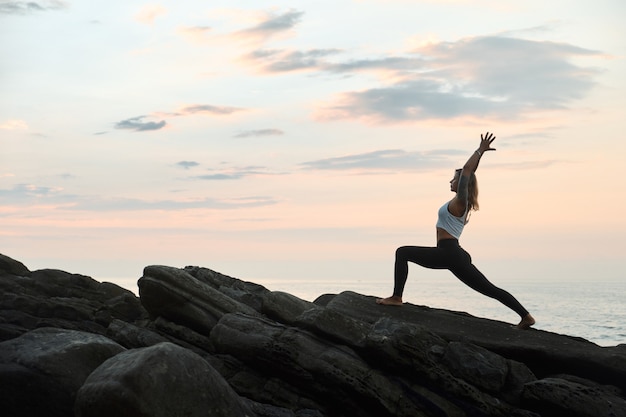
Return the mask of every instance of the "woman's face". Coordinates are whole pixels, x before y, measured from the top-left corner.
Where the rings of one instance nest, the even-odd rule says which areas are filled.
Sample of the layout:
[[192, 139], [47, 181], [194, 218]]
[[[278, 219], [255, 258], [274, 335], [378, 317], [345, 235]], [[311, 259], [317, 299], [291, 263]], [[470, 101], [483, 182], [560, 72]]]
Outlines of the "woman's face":
[[450, 187], [452, 192], [457, 192], [460, 175], [460, 172], [456, 170], [454, 176], [450, 182]]

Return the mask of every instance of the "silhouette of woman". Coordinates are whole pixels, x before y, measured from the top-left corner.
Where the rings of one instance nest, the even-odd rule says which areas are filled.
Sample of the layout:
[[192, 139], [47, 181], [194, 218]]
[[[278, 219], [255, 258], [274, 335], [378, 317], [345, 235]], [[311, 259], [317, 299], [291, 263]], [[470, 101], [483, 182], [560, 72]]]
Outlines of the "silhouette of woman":
[[408, 275], [408, 261], [427, 268], [436, 269], [448, 269], [460, 280], [473, 289], [489, 297], [496, 299], [520, 315], [521, 320], [517, 326], [520, 329], [527, 329], [535, 323], [535, 319], [510, 293], [494, 285], [473, 265], [471, 257], [459, 244], [458, 240], [464, 228], [468, 221], [470, 212], [479, 208], [477, 199], [478, 191], [475, 173], [483, 153], [496, 150], [490, 146], [496, 138], [492, 133], [487, 132], [481, 139], [479, 147], [470, 157], [462, 168], [456, 170], [453, 178], [450, 182], [451, 191], [455, 192], [454, 198], [445, 204], [439, 209], [436, 227], [437, 247], [405, 246], [396, 249], [394, 271], [394, 288], [392, 297], [377, 300], [377, 304], [398, 306], [403, 304], [402, 296]]

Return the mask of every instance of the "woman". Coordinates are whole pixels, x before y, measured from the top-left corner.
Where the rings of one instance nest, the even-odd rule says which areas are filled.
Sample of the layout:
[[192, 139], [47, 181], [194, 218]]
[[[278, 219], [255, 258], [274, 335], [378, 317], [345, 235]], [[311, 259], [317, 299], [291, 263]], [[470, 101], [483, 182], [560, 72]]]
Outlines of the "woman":
[[427, 268], [438, 269], [448, 269], [459, 279], [474, 290], [499, 301], [520, 315], [522, 321], [516, 326], [520, 329], [527, 329], [535, 323], [535, 319], [529, 313], [510, 293], [493, 285], [472, 263], [470, 255], [460, 247], [458, 240], [469, 217], [470, 211], [478, 209], [477, 195], [478, 191], [476, 181], [475, 172], [482, 156], [485, 152], [496, 150], [490, 146], [495, 139], [494, 135], [488, 132], [481, 138], [480, 146], [471, 156], [461, 169], [456, 170], [454, 177], [450, 182], [452, 191], [456, 193], [455, 197], [440, 208], [438, 214], [438, 220], [436, 225], [437, 247], [404, 246], [397, 249], [396, 254], [394, 273], [394, 291], [391, 297], [376, 300], [378, 304], [387, 305], [403, 305], [402, 296], [408, 273], [408, 261], [412, 262]]

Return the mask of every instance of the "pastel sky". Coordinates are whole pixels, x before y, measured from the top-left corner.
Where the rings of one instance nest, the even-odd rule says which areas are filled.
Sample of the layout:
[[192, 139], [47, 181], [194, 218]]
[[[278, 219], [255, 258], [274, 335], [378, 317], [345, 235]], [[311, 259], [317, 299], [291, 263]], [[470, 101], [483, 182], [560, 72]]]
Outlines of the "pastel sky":
[[205, 266], [235, 277], [258, 282], [282, 278], [294, 284], [317, 279], [351, 282], [360, 280], [379, 281], [390, 293], [394, 250], [403, 244], [434, 246], [436, 211], [450, 197], [449, 179], [479, 145], [480, 132], [496, 132], [495, 151], [484, 156], [479, 167], [480, 210], [474, 213], [461, 241], [483, 273], [503, 280], [623, 278], [626, 227], [624, 171], [626, 156], [626, 3], [620, 0], [572, 1], [431, 0], [173, 1], [1, 1], [0, 9], [0, 252], [24, 262], [30, 269], [55, 268], [120, 283], [132, 289], [146, 264]]

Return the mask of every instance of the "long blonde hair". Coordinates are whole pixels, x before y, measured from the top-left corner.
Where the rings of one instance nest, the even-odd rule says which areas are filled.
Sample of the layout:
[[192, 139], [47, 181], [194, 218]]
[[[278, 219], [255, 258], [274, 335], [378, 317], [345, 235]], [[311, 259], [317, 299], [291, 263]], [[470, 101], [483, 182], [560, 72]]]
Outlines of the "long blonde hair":
[[469, 180], [468, 185], [468, 210], [472, 211], [476, 211], [479, 209], [478, 196], [479, 192], [478, 187], [476, 176], [474, 173], [472, 173]]
[[[479, 209], [478, 196], [479, 192], [478, 191], [478, 186], [476, 177], [475, 173], [471, 172], [468, 183], [468, 211], [476, 211]], [[459, 176], [461, 175], [462, 169], [457, 169], [456, 171]]]

